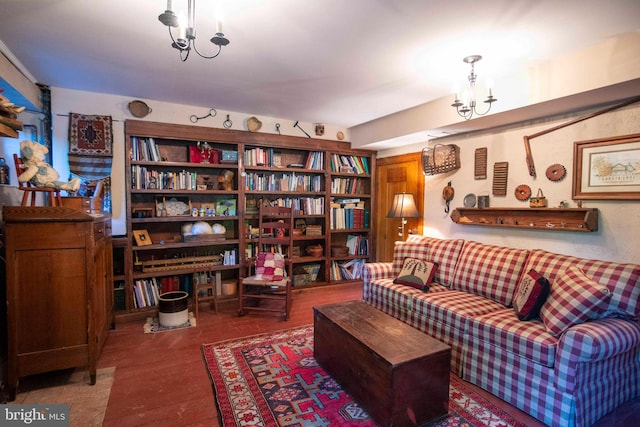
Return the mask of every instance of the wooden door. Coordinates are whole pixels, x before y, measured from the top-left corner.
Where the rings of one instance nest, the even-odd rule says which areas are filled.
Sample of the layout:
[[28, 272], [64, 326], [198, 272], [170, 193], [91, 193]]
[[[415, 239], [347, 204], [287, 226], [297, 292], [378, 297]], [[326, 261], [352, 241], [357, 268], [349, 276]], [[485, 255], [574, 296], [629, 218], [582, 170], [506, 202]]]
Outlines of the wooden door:
[[[421, 169], [421, 153], [412, 153], [403, 155], [377, 159], [376, 178], [376, 217], [375, 221], [376, 243], [376, 261], [393, 261], [393, 254], [394, 242], [403, 238], [398, 235], [401, 219], [386, 217], [392, 203], [395, 194], [403, 192], [412, 193], [419, 211], [423, 213], [424, 201], [424, 176]], [[407, 219], [405, 234], [410, 230], [414, 233], [422, 234], [422, 218]]]

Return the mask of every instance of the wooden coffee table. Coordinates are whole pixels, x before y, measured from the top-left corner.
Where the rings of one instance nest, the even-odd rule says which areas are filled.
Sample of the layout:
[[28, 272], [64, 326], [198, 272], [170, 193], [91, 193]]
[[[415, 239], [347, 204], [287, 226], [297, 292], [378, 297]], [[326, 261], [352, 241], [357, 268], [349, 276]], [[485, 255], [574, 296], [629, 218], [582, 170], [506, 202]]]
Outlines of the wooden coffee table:
[[314, 307], [314, 356], [319, 363], [368, 414], [380, 426], [415, 426], [448, 415], [450, 360], [451, 350], [449, 346], [425, 334], [361, 301], [351, 301]]

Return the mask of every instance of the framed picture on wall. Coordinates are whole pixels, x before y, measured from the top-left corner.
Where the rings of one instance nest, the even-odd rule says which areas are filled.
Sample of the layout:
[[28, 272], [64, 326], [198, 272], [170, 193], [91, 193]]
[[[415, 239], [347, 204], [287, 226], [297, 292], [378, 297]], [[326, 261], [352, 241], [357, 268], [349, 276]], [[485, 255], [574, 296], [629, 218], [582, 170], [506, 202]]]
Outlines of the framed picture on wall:
[[640, 200], [640, 134], [634, 134], [607, 138], [574, 142], [574, 164], [572, 194], [574, 200]]

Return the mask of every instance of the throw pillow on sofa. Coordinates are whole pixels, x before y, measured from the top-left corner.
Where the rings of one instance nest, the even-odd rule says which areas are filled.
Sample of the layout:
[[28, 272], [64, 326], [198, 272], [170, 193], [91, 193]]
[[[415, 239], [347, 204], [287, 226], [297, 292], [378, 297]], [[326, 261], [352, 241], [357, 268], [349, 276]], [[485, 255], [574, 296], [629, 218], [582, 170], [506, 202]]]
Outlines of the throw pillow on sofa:
[[550, 294], [540, 311], [540, 317], [546, 328], [551, 334], [558, 336], [569, 327], [597, 318], [607, 309], [611, 295], [610, 290], [605, 286], [588, 277], [581, 269], [575, 266], [567, 267], [564, 273], [557, 276], [557, 280], [551, 285]]
[[437, 269], [437, 264], [432, 262], [424, 261], [412, 258], [406, 258], [404, 261], [403, 266], [398, 276], [394, 281], [394, 283], [410, 286], [424, 291], [428, 291], [429, 285], [433, 280], [433, 278]]
[[513, 301], [513, 306], [517, 316], [521, 320], [525, 321], [538, 317], [541, 307], [548, 297], [550, 285], [548, 280], [536, 271], [532, 269], [521, 279], [514, 292]]

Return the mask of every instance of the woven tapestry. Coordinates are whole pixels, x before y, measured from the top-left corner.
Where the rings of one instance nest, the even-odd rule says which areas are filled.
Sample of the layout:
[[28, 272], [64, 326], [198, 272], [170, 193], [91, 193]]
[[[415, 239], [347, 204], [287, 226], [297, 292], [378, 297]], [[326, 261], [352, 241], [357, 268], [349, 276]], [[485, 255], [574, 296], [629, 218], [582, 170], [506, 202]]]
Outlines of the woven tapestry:
[[69, 140], [69, 162], [71, 172], [88, 180], [94, 180], [110, 176], [112, 162], [112, 147], [113, 141], [111, 116], [89, 115], [70, 113]]

